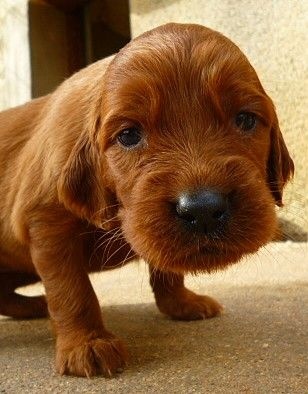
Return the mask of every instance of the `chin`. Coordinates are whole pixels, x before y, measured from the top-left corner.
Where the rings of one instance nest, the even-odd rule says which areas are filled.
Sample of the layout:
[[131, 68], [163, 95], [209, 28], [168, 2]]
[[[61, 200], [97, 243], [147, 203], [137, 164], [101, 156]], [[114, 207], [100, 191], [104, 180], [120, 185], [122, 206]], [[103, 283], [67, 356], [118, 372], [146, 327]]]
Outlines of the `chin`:
[[172, 272], [178, 274], [186, 274], [209, 273], [224, 269], [240, 261], [243, 257], [255, 253], [273, 239], [277, 232], [277, 220], [273, 204], [269, 204], [263, 211], [261, 220], [255, 220], [246, 227], [240, 227], [240, 220], [231, 222], [227, 228], [211, 237], [200, 234], [190, 233], [176, 221], [171, 224], [167, 222], [159, 225], [155, 216], [145, 215], [135, 218], [134, 213], [122, 213], [122, 227], [125, 238], [130, 244], [135, 253], [160, 271]]

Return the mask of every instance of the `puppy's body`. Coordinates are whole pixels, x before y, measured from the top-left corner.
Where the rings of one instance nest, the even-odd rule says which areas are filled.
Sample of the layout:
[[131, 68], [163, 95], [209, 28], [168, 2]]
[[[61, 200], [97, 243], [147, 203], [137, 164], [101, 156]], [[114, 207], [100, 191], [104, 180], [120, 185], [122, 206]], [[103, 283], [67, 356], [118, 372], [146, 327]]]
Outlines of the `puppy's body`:
[[[24, 211], [23, 206], [29, 209], [37, 209], [45, 204], [50, 204], [55, 209], [61, 209], [58, 199], [57, 184], [54, 173], [43, 174], [43, 166], [49, 163], [51, 168], [66, 162], [80, 132], [89, 104], [89, 96], [84, 92], [95, 90], [97, 70], [102, 76], [111, 59], [107, 59], [96, 63], [81, 71], [70, 79], [68, 91], [64, 83], [54, 95], [59, 94], [62, 98], [59, 103], [55, 103], [51, 95], [42, 97], [20, 106], [0, 113], [0, 138], [1, 142], [0, 157], [0, 192], [3, 197], [0, 202], [0, 216], [1, 220], [0, 235], [0, 271], [37, 273], [29, 252], [28, 237], [28, 227], [19, 215]], [[80, 237], [81, 241], [86, 243], [89, 264], [88, 271], [96, 271], [119, 264], [119, 256], [112, 257], [105, 265], [97, 249], [98, 238], [102, 241], [105, 231], [98, 229], [88, 223], [80, 226], [84, 232]], [[70, 116], [75, 127], [65, 131], [65, 140], [63, 143], [63, 124], [68, 121]], [[71, 96], [71, 83], [75, 78], [76, 82], [73, 88], [77, 97], [64, 97], [67, 90], [67, 96]], [[46, 189], [40, 190], [42, 179], [45, 175]], [[45, 129], [45, 123], [51, 112], [56, 112], [51, 114], [50, 124]], [[19, 202], [19, 194], [22, 190], [25, 194]], [[72, 217], [72, 222], [80, 222], [79, 218]], [[15, 211], [20, 221], [15, 221]], [[61, 115], [62, 105], [66, 106]]]
[[293, 164], [282, 138], [272, 102], [265, 93], [255, 72], [239, 49], [222, 35], [200, 26], [170, 24], [153, 30], [134, 40], [114, 58], [98, 62], [81, 71], [66, 81], [52, 94], [0, 114], [0, 264], [0, 313], [15, 317], [35, 317], [48, 315], [45, 297], [28, 298], [16, 294], [14, 289], [41, 279], [45, 287], [49, 311], [57, 336], [56, 364], [58, 372], [87, 376], [100, 373], [111, 375], [125, 364], [126, 354], [123, 344], [104, 328], [99, 305], [88, 278], [88, 272], [118, 267], [139, 255], [150, 263], [151, 283], [159, 310], [173, 318], [189, 320], [216, 316], [222, 307], [210, 297], [196, 295], [184, 287], [184, 274], [189, 272], [212, 271], [236, 262], [243, 256], [254, 252], [272, 238], [276, 232], [275, 203], [281, 206], [282, 188], [293, 172]]

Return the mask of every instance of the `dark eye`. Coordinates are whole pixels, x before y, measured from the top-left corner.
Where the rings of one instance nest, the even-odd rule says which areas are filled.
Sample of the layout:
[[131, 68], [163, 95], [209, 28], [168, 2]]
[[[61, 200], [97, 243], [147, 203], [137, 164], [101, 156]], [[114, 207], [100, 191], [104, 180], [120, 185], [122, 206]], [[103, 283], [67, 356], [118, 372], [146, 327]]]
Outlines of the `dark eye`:
[[118, 135], [117, 139], [120, 144], [126, 147], [133, 147], [137, 146], [140, 142], [142, 138], [140, 130], [136, 128], [129, 128], [124, 130]]
[[255, 128], [257, 121], [257, 117], [254, 113], [248, 112], [241, 112], [236, 115], [236, 117], [235, 122], [238, 128], [239, 127], [241, 130], [246, 131], [251, 131]]

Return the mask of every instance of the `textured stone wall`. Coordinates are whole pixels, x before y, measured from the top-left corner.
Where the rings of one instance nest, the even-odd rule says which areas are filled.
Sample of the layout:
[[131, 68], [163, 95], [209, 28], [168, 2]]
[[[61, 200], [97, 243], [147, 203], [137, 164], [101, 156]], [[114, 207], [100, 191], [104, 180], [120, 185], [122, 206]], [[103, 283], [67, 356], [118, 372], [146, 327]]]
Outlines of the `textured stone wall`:
[[0, 0], [0, 110], [8, 108], [25, 102], [29, 100], [31, 95], [30, 67], [29, 54], [27, 5], [27, 0]]
[[[307, 37], [308, 33], [308, 0], [243, 0], [239, 1], [229, 0], [130, 0], [132, 35], [136, 36], [143, 32], [161, 24], [169, 22], [196, 23], [205, 25], [221, 32], [238, 44], [248, 57], [255, 68], [266, 90], [275, 102], [283, 133], [296, 165], [296, 175], [293, 183], [288, 186], [285, 201], [286, 205], [282, 212], [282, 216], [306, 231], [308, 227], [308, 208], [307, 204], [308, 188], [307, 168], [308, 164], [308, 71], [307, 63], [308, 55]], [[286, 229], [294, 234], [298, 229]]]

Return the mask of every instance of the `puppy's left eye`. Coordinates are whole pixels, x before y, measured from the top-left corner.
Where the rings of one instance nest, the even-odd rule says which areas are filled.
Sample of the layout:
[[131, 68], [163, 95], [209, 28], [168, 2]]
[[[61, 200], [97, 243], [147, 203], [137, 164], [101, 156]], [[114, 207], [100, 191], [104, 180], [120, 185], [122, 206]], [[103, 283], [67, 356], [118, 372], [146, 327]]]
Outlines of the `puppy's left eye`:
[[235, 122], [237, 127], [244, 131], [250, 131], [254, 130], [255, 127], [257, 122], [257, 117], [254, 113], [248, 112], [241, 112], [236, 115], [236, 117]]
[[142, 140], [142, 136], [140, 130], [137, 128], [134, 127], [123, 130], [118, 136], [117, 139], [119, 143], [125, 147], [130, 148], [136, 147], [140, 142]]

